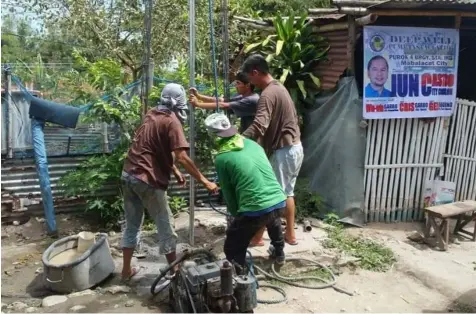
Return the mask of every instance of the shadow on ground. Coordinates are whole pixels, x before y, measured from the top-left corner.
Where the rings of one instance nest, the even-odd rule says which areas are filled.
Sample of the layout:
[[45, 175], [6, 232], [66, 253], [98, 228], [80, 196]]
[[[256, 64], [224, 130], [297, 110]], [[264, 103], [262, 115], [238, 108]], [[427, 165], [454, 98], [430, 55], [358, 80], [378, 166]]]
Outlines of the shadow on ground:
[[423, 310], [422, 313], [446, 313], [450, 312], [457, 313], [476, 313], [476, 289], [473, 289], [465, 293], [460, 296], [448, 305], [447, 308], [439, 310]]

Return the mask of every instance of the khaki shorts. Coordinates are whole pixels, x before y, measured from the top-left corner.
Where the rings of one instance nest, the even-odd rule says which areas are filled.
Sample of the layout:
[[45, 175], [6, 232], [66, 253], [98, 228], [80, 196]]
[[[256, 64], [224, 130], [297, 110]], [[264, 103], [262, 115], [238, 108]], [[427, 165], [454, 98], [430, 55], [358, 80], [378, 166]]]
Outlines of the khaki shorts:
[[303, 148], [301, 143], [298, 144], [284, 147], [279, 149], [274, 152], [270, 158], [270, 162], [277, 179], [281, 186], [287, 197], [293, 197], [297, 178], [302, 165], [304, 155], [303, 152]]

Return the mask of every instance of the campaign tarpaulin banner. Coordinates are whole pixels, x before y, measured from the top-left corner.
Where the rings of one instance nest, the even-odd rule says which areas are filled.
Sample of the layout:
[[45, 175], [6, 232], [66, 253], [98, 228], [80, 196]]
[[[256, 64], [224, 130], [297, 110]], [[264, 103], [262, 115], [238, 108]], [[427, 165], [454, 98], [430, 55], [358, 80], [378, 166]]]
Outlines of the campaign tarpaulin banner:
[[459, 42], [459, 31], [455, 29], [421, 28], [411, 27], [365, 26], [364, 31], [364, 68], [363, 115], [365, 119], [379, 119], [452, 116], [456, 100], [457, 73]]

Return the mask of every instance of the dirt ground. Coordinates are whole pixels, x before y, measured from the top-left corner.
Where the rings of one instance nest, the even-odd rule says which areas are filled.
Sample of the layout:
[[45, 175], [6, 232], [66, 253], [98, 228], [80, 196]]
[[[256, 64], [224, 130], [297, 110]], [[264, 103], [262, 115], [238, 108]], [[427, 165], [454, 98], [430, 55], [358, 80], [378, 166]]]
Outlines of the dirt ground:
[[[362, 229], [350, 227], [349, 233], [382, 243], [393, 250], [397, 257], [397, 261], [390, 270], [384, 273], [371, 272], [349, 267], [340, 267], [336, 285], [354, 295], [343, 294], [331, 288], [314, 290], [283, 286], [287, 294], [287, 302], [278, 304], [259, 304], [255, 312], [463, 312], [476, 312], [476, 273], [474, 269], [476, 260], [476, 243], [460, 239], [453, 242], [447, 252], [436, 251], [423, 244], [416, 243], [407, 239], [409, 233], [420, 230], [420, 224], [374, 224]], [[49, 307], [42, 307], [42, 299], [55, 293], [43, 289], [41, 254], [53, 241], [44, 236], [44, 222], [32, 218], [28, 223], [18, 226], [2, 226], [2, 279], [1, 292], [2, 312], [45, 312], [49, 313], [72, 312], [103, 312], [107, 313], [154, 312], [170, 312], [166, 292], [153, 299], [148, 289], [166, 261], [157, 252], [154, 232], [144, 232], [141, 250], [146, 258], [134, 259], [135, 265], [140, 266], [141, 271], [128, 287], [121, 285], [119, 275], [121, 268], [120, 233], [109, 232], [109, 242], [116, 264], [115, 273], [99, 285], [80, 295], [69, 295], [65, 302]], [[326, 234], [324, 230], [315, 227], [311, 233], [304, 233], [298, 228], [299, 246], [286, 248], [287, 256], [309, 258], [329, 264], [336, 263], [332, 253], [322, 247], [322, 241]], [[223, 218], [209, 213], [197, 213], [195, 228], [196, 247], [215, 247], [218, 253], [222, 243], [225, 222]], [[94, 220], [77, 215], [58, 215], [57, 220], [62, 237], [82, 231], [100, 231], [94, 224]], [[181, 242], [187, 242], [188, 215], [177, 219], [176, 226]], [[258, 299], [272, 299], [278, 296], [276, 292], [262, 288], [258, 290]], [[255, 249], [252, 254], [266, 256], [263, 250]], [[125, 291], [112, 294], [110, 288], [119, 288]], [[180, 250], [188, 246], [180, 244]]]

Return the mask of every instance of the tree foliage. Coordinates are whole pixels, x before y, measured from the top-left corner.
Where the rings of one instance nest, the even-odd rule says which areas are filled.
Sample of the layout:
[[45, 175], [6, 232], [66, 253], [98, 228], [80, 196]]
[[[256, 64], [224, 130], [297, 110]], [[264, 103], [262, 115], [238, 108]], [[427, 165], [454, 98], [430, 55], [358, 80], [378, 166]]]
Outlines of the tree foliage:
[[[83, 122], [92, 123], [104, 122], [119, 129], [120, 139], [112, 153], [93, 156], [80, 165], [77, 169], [69, 172], [60, 180], [60, 184], [65, 192], [65, 195], [71, 197], [82, 196], [87, 198], [87, 210], [98, 213], [106, 224], [116, 225], [122, 212], [123, 204], [120, 182], [123, 162], [135, 131], [141, 120], [141, 104], [138, 96], [124, 97], [122, 69], [120, 63], [111, 59], [101, 59], [93, 63], [75, 52], [76, 59], [75, 70], [71, 72], [69, 76], [63, 80], [62, 84], [77, 96], [72, 102], [76, 104], [92, 103], [92, 105], [82, 118]], [[212, 160], [213, 143], [204, 126], [204, 119], [209, 113], [203, 110], [199, 109], [193, 112], [197, 127], [195, 138], [197, 156], [197, 164], [209, 165]], [[170, 73], [164, 70], [159, 74], [164, 80], [154, 85], [150, 95], [151, 105], [154, 106], [167, 82], [174, 82], [187, 86], [189, 78], [186, 61], [181, 61], [176, 72]], [[196, 77], [197, 86], [203, 93], [211, 93], [213, 88], [211, 82], [200, 75]], [[104, 195], [104, 186], [109, 186], [116, 192], [111, 195]], [[99, 95], [105, 93], [112, 95], [106, 100], [98, 99]], [[188, 135], [188, 125], [184, 125], [184, 131]]]
[[273, 21], [275, 33], [270, 35], [263, 39], [251, 44], [246, 48], [245, 52], [250, 53], [259, 53], [264, 56], [270, 65], [273, 74], [289, 91], [294, 101], [297, 105], [302, 105], [306, 99], [319, 89], [320, 85], [320, 81], [315, 72], [316, 65], [321, 61], [326, 59], [329, 46], [325, 38], [314, 33], [310, 21], [306, 21], [306, 15], [302, 15], [297, 21], [292, 13], [288, 19], [284, 19], [278, 15]]

